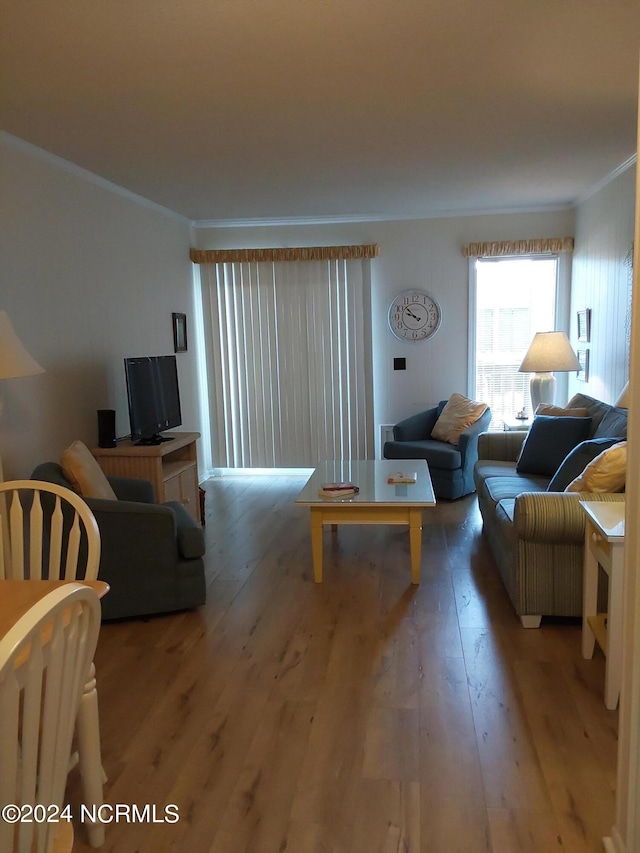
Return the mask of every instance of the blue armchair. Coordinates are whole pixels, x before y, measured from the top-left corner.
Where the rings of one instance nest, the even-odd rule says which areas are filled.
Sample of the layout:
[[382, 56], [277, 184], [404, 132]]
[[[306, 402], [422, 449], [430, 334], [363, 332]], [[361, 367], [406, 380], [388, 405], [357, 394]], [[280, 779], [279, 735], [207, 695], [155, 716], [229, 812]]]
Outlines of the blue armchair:
[[[101, 536], [101, 554], [98, 578], [110, 583], [110, 593], [101, 601], [104, 620], [171, 612], [195, 608], [205, 603], [206, 591], [204, 564], [205, 543], [202, 529], [181, 504], [174, 502], [155, 504], [153, 485], [142, 478], [108, 477], [118, 500], [88, 498], [84, 499], [95, 516]], [[31, 478], [54, 483], [73, 489], [58, 462], [46, 462], [37, 466]]]
[[431, 434], [439, 416], [448, 401], [440, 401], [438, 406], [412, 416], [396, 424], [393, 429], [394, 440], [385, 442], [382, 455], [387, 459], [425, 459], [428, 465], [436, 497], [453, 500], [474, 492], [473, 468], [478, 457], [478, 436], [487, 430], [492, 415], [488, 407], [477, 421], [460, 434], [458, 445], [431, 438]]

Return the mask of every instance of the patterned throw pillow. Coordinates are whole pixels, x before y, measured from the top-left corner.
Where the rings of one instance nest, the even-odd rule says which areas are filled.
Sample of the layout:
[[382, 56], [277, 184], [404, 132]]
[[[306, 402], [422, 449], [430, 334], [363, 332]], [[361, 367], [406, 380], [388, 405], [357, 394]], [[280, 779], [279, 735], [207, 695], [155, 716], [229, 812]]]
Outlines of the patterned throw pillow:
[[457, 445], [462, 432], [477, 421], [487, 409], [487, 404], [474, 401], [458, 393], [453, 393], [445, 405], [431, 433], [431, 438]]

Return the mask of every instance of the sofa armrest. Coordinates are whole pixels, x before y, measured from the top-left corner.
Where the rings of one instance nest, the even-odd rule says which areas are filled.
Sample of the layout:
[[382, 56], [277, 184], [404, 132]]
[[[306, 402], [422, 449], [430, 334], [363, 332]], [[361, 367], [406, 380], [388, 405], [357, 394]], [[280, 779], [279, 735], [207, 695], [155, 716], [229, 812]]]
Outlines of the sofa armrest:
[[437, 420], [438, 416], [438, 406], [424, 411], [409, 417], [395, 424], [393, 428], [394, 441], [415, 441], [428, 439]]
[[154, 503], [155, 499], [155, 495], [153, 486], [151, 482], [147, 480], [139, 478], [116, 477], [110, 476], [107, 478], [115, 493], [117, 498], [122, 501], [128, 501], [146, 503]]
[[524, 431], [493, 431], [491, 432], [485, 432], [480, 435], [478, 441], [478, 458], [484, 460], [508, 461], [512, 462], [516, 461], [527, 433]]
[[580, 501], [606, 501], [610, 502], [625, 501], [624, 493], [609, 494], [599, 493], [555, 492], [523, 492], [515, 498], [514, 522], [517, 538], [525, 540], [551, 543], [574, 544], [582, 544], [585, 536], [585, 514], [580, 505]]

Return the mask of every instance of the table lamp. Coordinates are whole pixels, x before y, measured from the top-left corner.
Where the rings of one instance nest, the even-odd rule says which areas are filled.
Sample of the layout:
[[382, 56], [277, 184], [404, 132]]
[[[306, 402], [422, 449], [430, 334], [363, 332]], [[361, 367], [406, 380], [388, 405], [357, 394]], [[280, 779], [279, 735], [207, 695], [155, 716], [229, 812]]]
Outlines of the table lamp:
[[519, 372], [534, 372], [530, 382], [530, 390], [533, 413], [540, 403], [553, 404], [555, 396], [556, 380], [553, 372], [562, 372], [577, 371], [581, 368], [577, 357], [571, 346], [566, 333], [561, 331], [537, 332], [519, 368]]
[[615, 407], [627, 409], [629, 408], [630, 397], [629, 386], [629, 382], [627, 382], [622, 390], [620, 394], [614, 403]]

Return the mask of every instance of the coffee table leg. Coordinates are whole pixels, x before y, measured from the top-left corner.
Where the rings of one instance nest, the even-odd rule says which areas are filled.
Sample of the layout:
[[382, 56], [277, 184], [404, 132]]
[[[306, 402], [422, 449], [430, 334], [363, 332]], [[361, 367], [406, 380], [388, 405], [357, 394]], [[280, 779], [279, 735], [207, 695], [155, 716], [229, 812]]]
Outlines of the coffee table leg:
[[416, 585], [420, 584], [421, 555], [422, 523], [422, 510], [419, 508], [410, 508], [409, 513], [410, 556], [411, 562], [411, 582]]
[[311, 508], [311, 539], [314, 579], [315, 583], [322, 583], [323, 577], [323, 533], [322, 514], [320, 510]]

